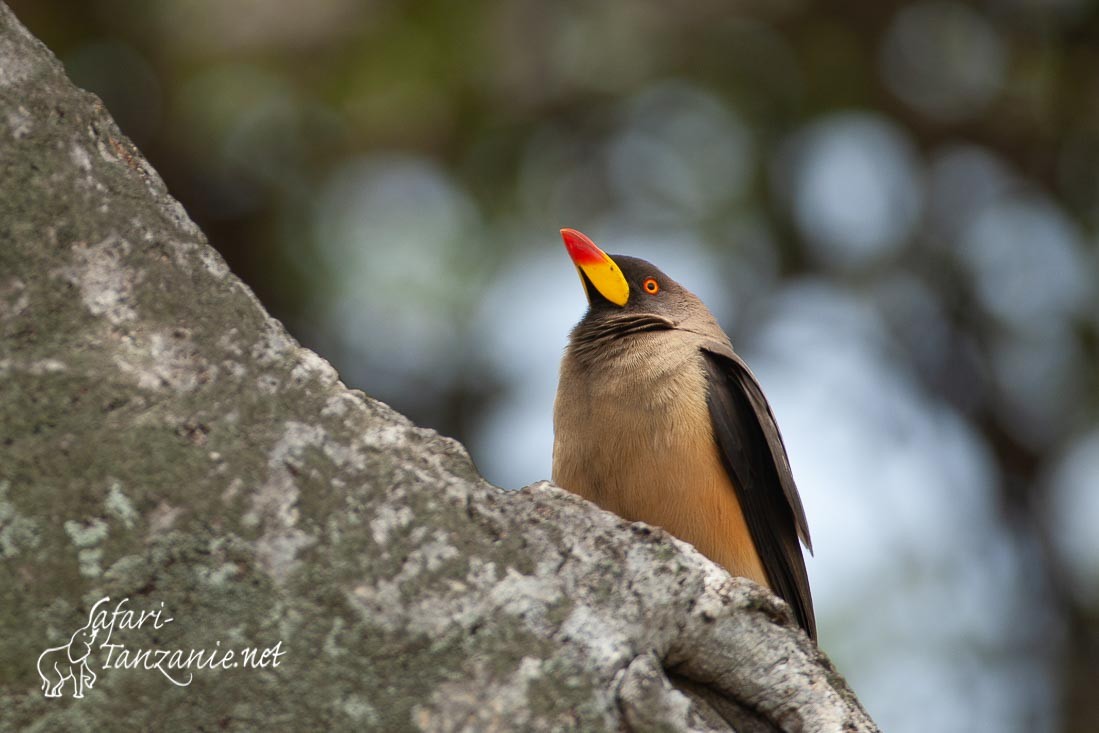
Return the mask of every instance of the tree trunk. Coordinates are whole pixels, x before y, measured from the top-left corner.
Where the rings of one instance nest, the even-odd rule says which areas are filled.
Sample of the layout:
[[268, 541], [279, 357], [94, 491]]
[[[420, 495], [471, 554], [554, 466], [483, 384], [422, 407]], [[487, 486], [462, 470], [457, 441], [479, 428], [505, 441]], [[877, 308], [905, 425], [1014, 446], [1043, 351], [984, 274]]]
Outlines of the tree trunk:
[[824, 655], [796, 628], [784, 603], [747, 581], [730, 577], [691, 548], [648, 526], [627, 523], [545, 482], [507, 493], [480, 479], [463, 448], [343, 384], [327, 362], [296, 344], [225, 265], [132, 144], [121, 134], [98, 99], [71, 86], [57, 60], [0, 4], [0, 608], [0, 727], [6, 730], [319, 730], [323, 729], [872, 731], [876, 728]]

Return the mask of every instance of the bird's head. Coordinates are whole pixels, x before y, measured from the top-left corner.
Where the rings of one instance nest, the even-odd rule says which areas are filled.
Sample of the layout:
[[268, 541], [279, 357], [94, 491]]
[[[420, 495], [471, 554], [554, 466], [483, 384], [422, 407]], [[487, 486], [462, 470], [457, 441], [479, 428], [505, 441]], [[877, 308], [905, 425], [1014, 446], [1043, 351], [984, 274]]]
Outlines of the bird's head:
[[631, 316], [648, 316], [666, 320], [671, 328], [699, 314], [710, 315], [698, 298], [655, 266], [642, 259], [621, 255], [608, 255], [581, 232], [567, 228], [560, 231], [569, 255], [576, 267], [589, 302], [588, 319], [625, 321]]

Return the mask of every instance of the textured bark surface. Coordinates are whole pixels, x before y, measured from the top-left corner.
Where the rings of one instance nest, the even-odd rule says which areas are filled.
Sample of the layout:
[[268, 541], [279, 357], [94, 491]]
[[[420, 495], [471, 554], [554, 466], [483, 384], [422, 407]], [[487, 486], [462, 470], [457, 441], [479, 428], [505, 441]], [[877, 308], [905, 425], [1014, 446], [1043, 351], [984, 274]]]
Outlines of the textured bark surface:
[[[327, 362], [296, 344], [231, 273], [95, 97], [72, 87], [55, 58], [0, 4], [0, 609], [0, 729], [336, 730], [874, 730], [874, 726], [826, 658], [794, 625], [784, 604], [747, 581], [732, 579], [689, 547], [643, 525], [630, 525], [546, 483], [507, 493], [480, 479], [463, 448], [342, 384]], [[65, 645], [106, 595], [134, 611], [161, 611], [171, 622], [116, 623], [111, 641], [132, 651], [279, 649], [278, 666], [192, 669], [171, 672], [191, 684], [172, 684], [164, 667], [104, 668], [103, 632], [87, 658], [97, 677], [81, 697], [45, 698], [35, 662], [45, 649]]]

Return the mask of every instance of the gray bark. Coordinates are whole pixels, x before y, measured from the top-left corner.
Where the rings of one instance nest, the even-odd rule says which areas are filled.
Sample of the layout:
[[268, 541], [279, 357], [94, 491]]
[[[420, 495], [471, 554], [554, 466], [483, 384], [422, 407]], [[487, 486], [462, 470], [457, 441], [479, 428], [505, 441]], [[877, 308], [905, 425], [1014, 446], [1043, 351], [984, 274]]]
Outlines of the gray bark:
[[[545, 482], [509, 493], [483, 481], [458, 443], [415, 426], [392, 409], [342, 384], [329, 363], [296, 343], [227, 267], [95, 97], [71, 86], [57, 60], [0, 4], [0, 609], [0, 727], [6, 730], [308, 730], [315, 729], [872, 731], [875, 727], [824, 655], [797, 629], [781, 601], [747, 581], [731, 578], [688, 546], [644, 525], [631, 525]], [[278, 666], [177, 670], [188, 686], [175, 685], [148, 658], [135, 669], [104, 666], [109, 649], [93, 642], [94, 680], [82, 699], [44, 697], [35, 661], [45, 649], [76, 642], [94, 604], [105, 595], [137, 612], [161, 609], [170, 622], [115, 625], [111, 642], [128, 650], [267, 649], [281, 642]]]

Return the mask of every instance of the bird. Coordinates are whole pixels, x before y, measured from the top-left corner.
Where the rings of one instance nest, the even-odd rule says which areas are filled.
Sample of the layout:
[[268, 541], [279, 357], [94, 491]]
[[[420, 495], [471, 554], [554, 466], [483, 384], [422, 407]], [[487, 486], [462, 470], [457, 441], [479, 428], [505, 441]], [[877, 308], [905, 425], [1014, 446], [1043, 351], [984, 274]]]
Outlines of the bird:
[[816, 641], [816, 621], [801, 545], [813, 553], [807, 521], [776, 419], [755, 377], [703, 301], [649, 262], [629, 256], [606, 254], [583, 233], [567, 227], [560, 232], [588, 300], [587, 312], [571, 331], [561, 364], [553, 415], [552, 479], [554, 483], [628, 520], [658, 526], [690, 544], [735, 576], [746, 577], [771, 590], [788, 604], [799, 626]]

